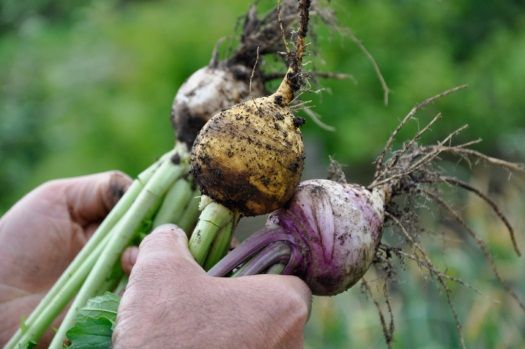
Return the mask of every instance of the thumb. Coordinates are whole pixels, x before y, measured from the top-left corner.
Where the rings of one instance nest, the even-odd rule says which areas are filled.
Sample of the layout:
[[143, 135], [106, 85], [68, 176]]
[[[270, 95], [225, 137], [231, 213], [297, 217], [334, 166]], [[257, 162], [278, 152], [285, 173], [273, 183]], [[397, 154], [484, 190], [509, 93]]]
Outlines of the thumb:
[[136, 260], [135, 266], [133, 270], [138, 269], [137, 272], [144, 273], [164, 271], [174, 270], [176, 275], [182, 276], [190, 274], [205, 274], [204, 270], [199, 266], [190, 253], [188, 247], [188, 240], [185, 232], [175, 225], [170, 224], [166, 224], [158, 227], [141, 242]]
[[110, 171], [102, 173], [91, 175], [56, 181], [55, 185], [64, 191], [66, 203], [72, 215], [73, 220], [84, 226], [90, 223], [100, 221], [105, 217], [126, 191], [132, 181], [128, 176], [121, 172], [117, 171]]

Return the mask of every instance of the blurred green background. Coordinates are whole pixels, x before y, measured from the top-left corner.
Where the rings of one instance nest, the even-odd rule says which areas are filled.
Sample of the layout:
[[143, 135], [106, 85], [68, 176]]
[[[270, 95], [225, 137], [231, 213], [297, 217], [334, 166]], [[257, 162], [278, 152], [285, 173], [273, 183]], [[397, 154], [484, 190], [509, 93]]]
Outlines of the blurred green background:
[[[184, 79], [208, 62], [215, 41], [223, 36], [234, 35], [234, 25], [250, 4], [247, 0], [212, 1], [38, 0], [0, 0], [0, 214], [33, 187], [50, 179], [120, 168], [133, 176], [174, 144], [169, 119], [172, 98]], [[317, 28], [318, 57], [312, 58], [315, 69], [352, 74], [353, 80], [320, 82], [324, 93], [305, 95], [324, 122], [337, 128], [332, 134], [309, 122], [303, 128], [309, 151], [306, 177], [324, 175], [329, 154], [348, 166], [348, 172], [352, 180], [367, 184], [371, 178], [372, 162], [400, 118], [418, 101], [453, 86], [468, 82], [469, 89], [444, 99], [421, 114], [420, 123], [412, 122], [400, 135], [399, 142], [410, 135], [432, 115], [442, 110], [444, 117], [423, 140], [432, 143], [466, 122], [471, 126], [456, 139], [460, 142], [480, 137], [484, 140], [475, 148], [489, 154], [520, 161], [525, 160], [525, 4], [519, 0], [496, 1], [454, 0], [405, 0], [331, 1], [341, 25], [351, 28], [375, 57], [392, 92], [388, 106], [384, 106], [381, 86], [368, 59], [344, 32], [335, 32], [323, 26]], [[437, 264], [480, 290], [451, 285], [467, 346], [471, 348], [525, 348], [525, 316], [494, 281], [481, 254], [463, 235], [437, 219], [428, 220], [443, 235], [429, 237], [428, 245]], [[399, 269], [396, 282], [391, 288], [394, 315], [396, 319], [395, 348], [458, 348], [454, 322], [442, 292], [417, 265], [406, 264]], [[356, 287], [337, 297], [316, 299], [306, 333], [307, 348], [385, 348], [380, 325], [373, 303]], [[471, 196], [457, 196], [457, 203], [470, 224], [488, 240], [504, 276], [522, 297], [525, 293], [525, 270], [523, 259], [513, 256], [506, 233], [487, 208]], [[462, 175], [496, 197], [518, 230], [518, 242], [525, 246], [522, 230], [525, 226], [525, 185], [517, 176], [507, 181], [507, 174], [475, 166], [472, 178], [463, 170]], [[373, 288], [381, 286], [381, 280], [371, 283]], [[264, 0], [261, 5], [268, 7], [272, 2]]]

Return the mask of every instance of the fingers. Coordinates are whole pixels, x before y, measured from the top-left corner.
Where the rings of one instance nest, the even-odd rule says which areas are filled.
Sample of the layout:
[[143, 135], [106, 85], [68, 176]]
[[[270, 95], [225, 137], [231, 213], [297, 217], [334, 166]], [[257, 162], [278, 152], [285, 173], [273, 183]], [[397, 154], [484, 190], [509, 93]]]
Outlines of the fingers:
[[[304, 281], [295, 276], [287, 275], [255, 275], [237, 278], [238, 281], [253, 283], [259, 289], [266, 289], [266, 297], [273, 299], [278, 295], [278, 301], [282, 303], [277, 307], [284, 309], [288, 309], [288, 313], [293, 313], [297, 316], [298, 322], [304, 324], [308, 319], [310, 315], [312, 303], [312, 296], [311, 291]], [[263, 297], [263, 291], [259, 294]], [[276, 304], [277, 300], [273, 300]]]
[[63, 190], [65, 196], [65, 200], [73, 220], [84, 226], [92, 222], [96, 222], [102, 220], [119, 200], [132, 182], [131, 178], [121, 172], [115, 171], [112, 171], [103, 173], [52, 182], [52, 186], [56, 187], [57, 190]]
[[[200, 277], [205, 275], [204, 270], [195, 262], [188, 249], [188, 242], [185, 232], [174, 225], [162, 225], [153, 230], [149, 235], [144, 238], [139, 247], [130, 248], [126, 250], [121, 259], [123, 270], [128, 271], [132, 268], [126, 289], [123, 294], [118, 311], [117, 325], [113, 334], [113, 343], [115, 348], [135, 348], [150, 347], [161, 348], [173, 346], [173, 338], [178, 338], [173, 334], [180, 330], [179, 326], [173, 325], [175, 321], [169, 319], [172, 313], [174, 318], [190, 314], [189, 309], [193, 307], [190, 301], [179, 301], [184, 297], [192, 298], [200, 288], [200, 283], [194, 281], [205, 279]], [[180, 307], [173, 303], [175, 298], [186, 311], [182, 311]], [[159, 319], [163, 320], [163, 326], [154, 325]], [[164, 340], [169, 340], [169, 344], [165, 344]], [[145, 345], [140, 343], [149, 343]]]
[[139, 250], [138, 247], [133, 246], [126, 249], [121, 257], [121, 265], [123, 269], [124, 272], [128, 275], [130, 274], [133, 266], [135, 265], [137, 258]]
[[[184, 277], [188, 274], [205, 274], [204, 270], [195, 262], [188, 249], [188, 242], [187, 237], [184, 231], [175, 225], [167, 224], [158, 227], [141, 242], [136, 259], [136, 264], [142, 271], [147, 272], [148, 270], [162, 268], [165, 270], [176, 270], [175, 277]], [[125, 258], [129, 258], [131, 263], [133, 257], [129, 255]]]
[[90, 223], [86, 226], [84, 228], [85, 235], [87, 239], [91, 238], [91, 237], [96, 231], [99, 227], [101, 225], [97, 222], [95, 223]]
[[309, 318], [311, 310], [312, 302], [312, 296], [311, 291], [307, 285], [302, 280], [295, 276], [281, 276], [282, 280], [286, 285], [298, 298], [299, 303], [306, 306], [307, 319]]

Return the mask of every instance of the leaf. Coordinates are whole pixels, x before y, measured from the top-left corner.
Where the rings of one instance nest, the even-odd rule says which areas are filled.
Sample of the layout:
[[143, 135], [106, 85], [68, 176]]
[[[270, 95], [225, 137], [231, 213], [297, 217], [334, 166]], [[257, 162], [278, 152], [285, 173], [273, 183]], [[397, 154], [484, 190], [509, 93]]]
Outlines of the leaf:
[[120, 299], [117, 295], [116, 295], [107, 291], [104, 295], [93, 298], [89, 300], [86, 305], [80, 311], [77, 317], [77, 322], [84, 320], [86, 318], [100, 318], [102, 317], [108, 319], [113, 325], [116, 321], [116, 317]]
[[69, 343], [67, 348], [74, 349], [106, 349], [111, 348], [111, 344], [112, 334], [116, 319], [120, 299], [117, 295], [107, 292], [104, 295], [93, 298], [88, 301], [85, 307], [80, 310], [75, 325], [66, 334]]
[[109, 319], [102, 317], [97, 318], [84, 318], [83, 320], [77, 321], [76, 325], [68, 331], [66, 335], [70, 343], [68, 348], [73, 349], [106, 349], [111, 348], [112, 342], [111, 343], [113, 328], [112, 330], [113, 324]]

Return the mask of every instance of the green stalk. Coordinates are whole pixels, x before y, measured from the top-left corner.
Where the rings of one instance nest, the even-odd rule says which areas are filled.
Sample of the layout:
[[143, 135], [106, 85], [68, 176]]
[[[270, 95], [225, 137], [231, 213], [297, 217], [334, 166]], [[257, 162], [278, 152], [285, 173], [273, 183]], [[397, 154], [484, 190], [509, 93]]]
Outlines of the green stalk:
[[215, 202], [204, 195], [201, 199], [202, 212], [199, 217], [199, 220], [191, 236], [189, 243], [189, 249], [192, 255], [201, 266], [203, 265], [209, 252], [211, 246], [217, 235], [220, 230], [234, 220], [234, 216], [233, 212], [222, 205]]
[[51, 343], [49, 348], [54, 349], [61, 349], [67, 331], [74, 323], [77, 313], [86, 303], [88, 299], [93, 297], [106, 277], [108, 271], [118, 259], [124, 249], [130, 242], [147, 213], [162, 199], [168, 189], [177, 178], [184, 174], [185, 166], [174, 165], [171, 161], [165, 160], [155, 172], [130, 208], [114, 228], [110, 240], [103, 250], [102, 254], [84, 283]]
[[271, 274], [280, 275], [284, 269], [285, 267], [285, 265], [283, 264], [275, 264], [267, 270], [266, 274]]
[[199, 189], [195, 189], [191, 196], [191, 200], [186, 207], [182, 216], [177, 224], [183, 230], [189, 235], [195, 226], [199, 216], [200, 212], [199, 208], [200, 198], [201, 193], [200, 193]]
[[192, 192], [191, 186], [185, 178], [181, 178], [171, 187], [153, 221], [153, 227], [168, 223], [174, 223], [180, 220], [184, 210], [191, 198]]
[[26, 348], [30, 342], [37, 342], [74, 296], [81, 286], [83, 282], [102, 252], [105, 244], [109, 241], [110, 237], [106, 236], [96, 247], [84, 262], [57, 292], [53, 298], [47, 303], [45, 308], [37, 314], [34, 314], [31, 325], [21, 332], [19, 340], [10, 344], [4, 348]]
[[119, 283], [114, 290], [113, 293], [120, 296], [124, 291], [126, 288], [129, 279], [127, 275], [124, 275], [121, 279]]
[[99, 288], [96, 293], [94, 297], [99, 296], [107, 292], [111, 292], [116, 288], [120, 281], [125, 275], [121, 265], [120, 259], [115, 262], [115, 263]]
[[238, 270], [233, 273], [234, 277], [259, 274], [262, 273], [268, 273], [269, 270], [276, 265], [282, 264], [282, 260], [289, 260], [291, 251], [289, 246], [281, 241], [277, 241], [270, 244], [264, 248], [242, 265]]
[[[24, 328], [30, 329], [35, 320], [45, 309], [68, 282], [89, 258], [100, 243], [108, 234], [115, 225], [129, 208], [153, 173], [160, 164], [156, 163], [141, 173], [128, 189], [124, 195], [119, 201], [79, 253], [66, 269], [60, 277], [54, 284], [30, 315], [24, 322]], [[3, 349], [12, 349], [22, 336], [24, 332], [19, 328]]]
[[233, 221], [231, 221], [221, 229], [218, 233], [214, 240], [210, 250], [207, 256], [206, 261], [204, 265], [204, 269], [207, 270], [211, 269], [214, 265], [224, 257], [228, 251], [231, 243], [231, 239], [233, 230]]

